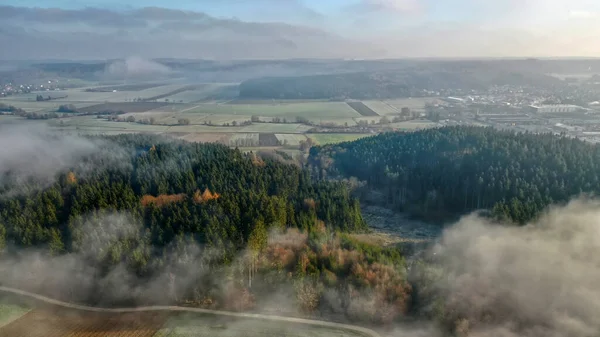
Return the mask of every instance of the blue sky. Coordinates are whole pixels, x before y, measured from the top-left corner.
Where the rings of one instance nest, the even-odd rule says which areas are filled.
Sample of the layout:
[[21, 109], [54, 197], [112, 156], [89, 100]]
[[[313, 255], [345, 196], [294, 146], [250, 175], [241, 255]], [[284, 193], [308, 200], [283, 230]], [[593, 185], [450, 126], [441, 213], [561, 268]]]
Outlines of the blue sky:
[[[408, 55], [414, 56], [495, 55], [503, 56], [522, 55], [577, 55], [600, 56], [600, 0], [126, 0], [0, 0], [1, 4], [14, 6], [69, 9], [98, 8], [108, 9], [121, 14], [141, 7], [157, 7], [202, 12], [218, 18], [235, 18], [251, 22], [280, 22], [317, 28], [346, 40], [368, 42], [388, 51], [388, 57]], [[181, 39], [195, 38], [202, 34], [193, 30], [174, 32]], [[59, 30], [56, 22], [52, 27], [40, 26], [40, 30]], [[140, 32], [123, 28], [122, 33], [138, 34]], [[301, 43], [305, 35], [292, 38], [295, 43]], [[323, 49], [331, 49], [328, 41], [322, 40]], [[13, 22], [13, 31], [23, 26]], [[225, 32], [221, 30], [213, 32], [217, 36]], [[279, 35], [277, 31], [269, 33], [274, 36]]]
[[[472, 0], [447, 0], [441, 1], [431, 0], [279, 0], [130, 0], [126, 2], [114, 0], [3, 0], [4, 4], [18, 6], [72, 9], [78, 9], [88, 7], [95, 7], [115, 9], [126, 9], [150, 6], [187, 10], [198, 11], [221, 17], [236, 17], [243, 20], [260, 21], [277, 21], [308, 24], [314, 24], [320, 15], [324, 25], [334, 27], [354, 24], [356, 19], [377, 17], [377, 21], [383, 25], [393, 27], [401, 22], [423, 22], [440, 20], [447, 21], [459, 20], [464, 21], [469, 19], [469, 13], [455, 3], [468, 2]], [[418, 12], [415, 7], [426, 8], [427, 12]]]

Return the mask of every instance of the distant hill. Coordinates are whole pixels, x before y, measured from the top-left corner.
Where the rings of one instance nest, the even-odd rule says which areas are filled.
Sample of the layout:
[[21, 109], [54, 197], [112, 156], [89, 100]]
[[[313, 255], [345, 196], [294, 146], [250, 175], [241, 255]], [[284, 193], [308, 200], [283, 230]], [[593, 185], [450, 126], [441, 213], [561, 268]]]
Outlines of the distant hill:
[[530, 72], [508, 71], [484, 65], [473, 67], [459, 67], [453, 68], [449, 64], [439, 69], [433, 66], [414, 69], [322, 75], [295, 77], [269, 78], [254, 79], [243, 82], [240, 86], [240, 96], [244, 98], [279, 99], [375, 99], [428, 96], [433, 92], [442, 92], [448, 90], [462, 90], [466, 93], [472, 90], [485, 90], [494, 85], [509, 85], [547, 88], [561, 84], [560, 80], [544, 74]]

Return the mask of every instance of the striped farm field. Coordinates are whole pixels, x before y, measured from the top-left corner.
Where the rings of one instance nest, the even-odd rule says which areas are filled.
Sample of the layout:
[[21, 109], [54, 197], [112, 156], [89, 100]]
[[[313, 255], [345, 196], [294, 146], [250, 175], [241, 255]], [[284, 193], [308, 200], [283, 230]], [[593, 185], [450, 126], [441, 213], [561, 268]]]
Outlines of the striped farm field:
[[362, 102], [356, 101], [358, 102], [348, 102], [347, 104], [357, 112], [363, 116], [371, 117], [372, 116], [379, 116], [378, 113], [370, 108]]
[[60, 337], [64, 336], [73, 337], [152, 337], [163, 327], [168, 317], [168, 313], [135, 313], [117, 314], [82, 312], [65, 309], [49, 308], [33, 310], [8, 324], [0, 328], [0, 337]]

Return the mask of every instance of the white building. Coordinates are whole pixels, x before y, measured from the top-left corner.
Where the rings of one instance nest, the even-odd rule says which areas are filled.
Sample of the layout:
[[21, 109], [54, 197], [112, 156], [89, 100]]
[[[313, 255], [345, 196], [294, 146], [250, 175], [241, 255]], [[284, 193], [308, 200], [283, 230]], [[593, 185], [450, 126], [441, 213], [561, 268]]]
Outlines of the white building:
[[531, 110], [536, 113], [571, 113], [584, 110], [582, 107], [574, 105], [558, 104], [553, 104], [549, 105], [534, 105], [530, 106]]

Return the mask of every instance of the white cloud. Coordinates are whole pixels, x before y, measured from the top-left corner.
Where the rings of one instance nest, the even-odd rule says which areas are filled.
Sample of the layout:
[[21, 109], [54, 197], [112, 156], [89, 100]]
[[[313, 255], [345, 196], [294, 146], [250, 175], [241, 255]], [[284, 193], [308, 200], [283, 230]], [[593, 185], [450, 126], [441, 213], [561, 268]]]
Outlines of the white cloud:
[[422, 1], [416, 0], [363, 0], [363, 4], [368, 7], [373, 8], [379, 10], [390, 10], [405, 13], [409, 13], [418, 11], [422, 9]]
[[587, 19], [598, 18], [600, 17], [600, 13], [592, 11], [578, 10], [574, 10], [569, 12], [570, 17], [574, 18]]

